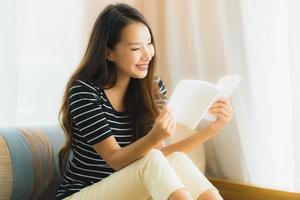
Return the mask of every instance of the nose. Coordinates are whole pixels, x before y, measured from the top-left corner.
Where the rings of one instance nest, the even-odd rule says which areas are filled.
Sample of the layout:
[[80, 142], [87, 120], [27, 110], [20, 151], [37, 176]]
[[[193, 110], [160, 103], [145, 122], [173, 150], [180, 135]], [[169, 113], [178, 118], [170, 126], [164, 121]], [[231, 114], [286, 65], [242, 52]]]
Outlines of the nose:
[[150, 61], [153, 55], [152, 56], [152, 52], [150, 48], [148, 47], [144, 47], [146, 48], [142, 48], [144, 49], [143, 54], [143, 60], [148, 61]]

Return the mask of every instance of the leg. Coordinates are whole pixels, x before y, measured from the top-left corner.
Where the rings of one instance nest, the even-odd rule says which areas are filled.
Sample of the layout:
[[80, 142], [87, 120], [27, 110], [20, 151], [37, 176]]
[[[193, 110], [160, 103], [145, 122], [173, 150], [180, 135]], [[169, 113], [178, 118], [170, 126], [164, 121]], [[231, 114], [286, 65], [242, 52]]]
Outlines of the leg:
[[210, 189], [208, 190], [203, 193], [202, 193], [198, 199], [199, 200], [223, 200], [223, 199], [216, 190], [212, 189]]
[[189, 193], [186, 189], [180, 189], [172, 193], [168, 199], [169, 200], [193, 200], [193, 199]]
[[181, 152], [174, 152], [174, 153], [168, 156], [167, 158], [169, 161], [171, 165], [176, 172], [178, 176], [186, 187], [188, 188], [188, 190], [194, 199], [209, 200], [222, 200], [222, 198], [219, 194], [217, 189], [212, 185], [202, 173], [193, 163], [187, 156], [187, 155]]
[[[178, 191], [184, 190], [185, 186], [181, 182], [167, 160], [161, 152], [157, 150], [151, 150], [146, 156], [119, 171], [114, 173], [101, 181], [83, 189], [69, 197], [65, 198], [72, 200], [87, 199], [91, 200], [98, 199], [121, 200], [126, 200], [130, 199], [134, 200], [138, 199], [141, 200], [149, 198], [150, 196], [155, 200], [165, 200], [174, 195], [178, 197]], [[187, 193], [186, 189], [184, 193]]]

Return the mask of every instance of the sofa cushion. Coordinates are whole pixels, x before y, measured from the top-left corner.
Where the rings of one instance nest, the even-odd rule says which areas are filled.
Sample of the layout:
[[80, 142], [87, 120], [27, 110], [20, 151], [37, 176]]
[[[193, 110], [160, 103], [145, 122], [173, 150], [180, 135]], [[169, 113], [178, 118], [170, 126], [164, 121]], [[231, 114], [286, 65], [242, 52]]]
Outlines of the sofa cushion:
[[64, 132], [57, 126], [52, 126], [50, 127], [13, 128], [0, 129], [0, 150], [1, 154], [0, 169], [0, 199], [55, 199], [55, 194], [57, 186], [61, 179], [58, 164], [58, 152], [60, 147], [64, 141]]
[[10, 199], [11, 194], [12, 190], [12, 164], [10, 152], [6, 143], [2, 135], [0, 135], [0, 199]]

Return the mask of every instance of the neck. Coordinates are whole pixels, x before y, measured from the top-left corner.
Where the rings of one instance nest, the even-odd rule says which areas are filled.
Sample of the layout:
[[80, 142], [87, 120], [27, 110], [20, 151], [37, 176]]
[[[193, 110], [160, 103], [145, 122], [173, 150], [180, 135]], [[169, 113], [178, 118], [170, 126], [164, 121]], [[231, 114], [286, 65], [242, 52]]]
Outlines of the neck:
[[117, 90], [120, 92], [125, 94], [126, 91], [128, 87], [130, 81], [130, 77], [125, 76], [121, 76], [119, 75], [116, 83], [113, 88], [110, 89]]
[[111, 88], [107, 90], [106, 89], [106, 93], [110, 96], [115, 96], [112, 98], [116, 99], [120, 99], [118, 101], [124, 102], [125, 95], [130, 81], [130, 77], [126, 76], [122, 76], [121, 74], [118, 74], [118, 78], [116, 84]]

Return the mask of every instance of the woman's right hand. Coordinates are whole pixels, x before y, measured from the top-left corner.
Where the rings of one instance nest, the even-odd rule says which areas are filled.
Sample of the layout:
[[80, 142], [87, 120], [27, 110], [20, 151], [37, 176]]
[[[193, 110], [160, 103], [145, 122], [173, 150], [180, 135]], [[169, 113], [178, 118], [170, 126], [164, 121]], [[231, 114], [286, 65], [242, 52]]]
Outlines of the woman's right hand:
[[155, 142], [158, 143], [165, 139], [166, 138], [170, 137], [174, 132], [175, 130], [176, 124], [173, 117], [172, 111], [168, 107], [164, 107], [163, 109], [155, 121], [155, 122], [150, 132], [151, 135]]

